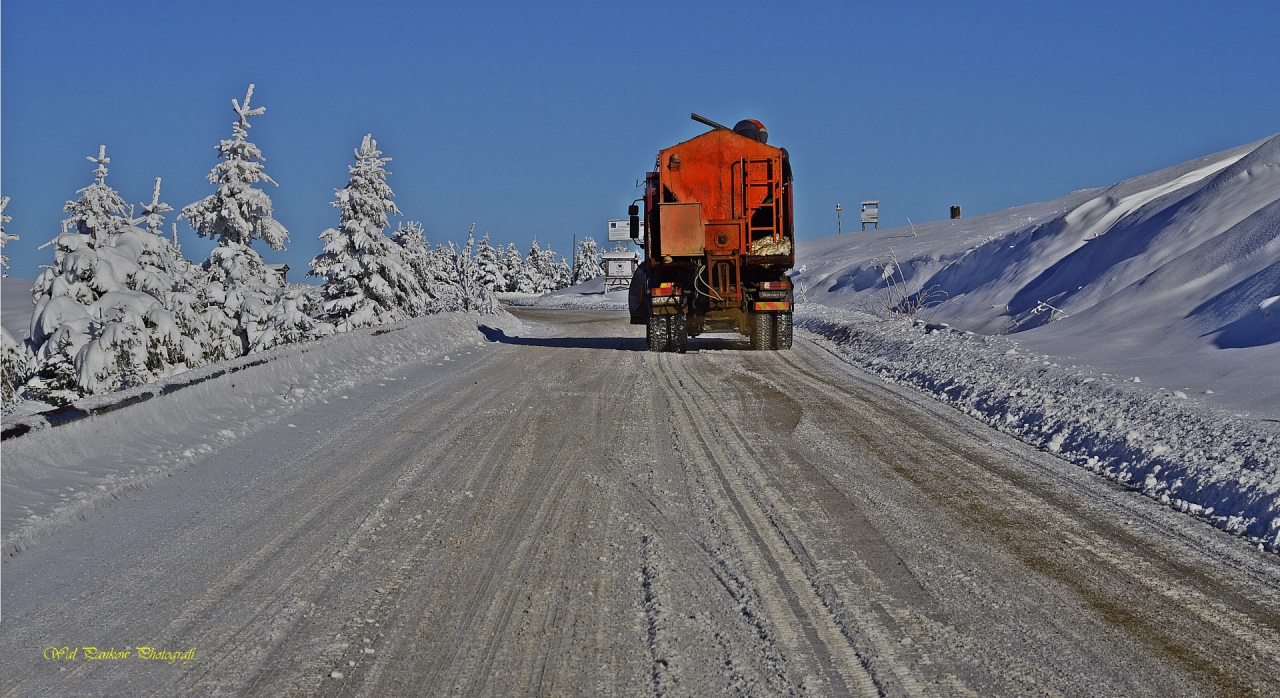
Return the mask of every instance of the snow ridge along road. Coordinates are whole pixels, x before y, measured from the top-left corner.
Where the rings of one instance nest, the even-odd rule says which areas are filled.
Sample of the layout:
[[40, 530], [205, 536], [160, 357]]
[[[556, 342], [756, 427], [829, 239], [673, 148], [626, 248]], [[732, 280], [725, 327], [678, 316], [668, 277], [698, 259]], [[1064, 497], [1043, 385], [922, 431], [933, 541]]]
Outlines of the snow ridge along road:
[[[691, 355], [649, 354], [623, 313], [516, 309], [519, 318], [549, 327], [536, 336], [489, 328], [489, 347], [442, 366], [407, 364], [344, 392], [348, 399], [313, 403], [211, 452], [201, 463], [90, 514], [87, 520], [6, 560], [0, 650], [5, 658], [4, 695], [163, 695], [225, 693], [263, 695], [850, 695], [1266, 695], [1280, 684], [1280, 563], [1241, 541], [1032, 448], [912, 391], [851, 369], [800, 335], [794, 352], [750, 352], [728, 339], [695, 339]], [[91, 646], [132, 652], [138, 646], [197, 651], [192, 661], [44, 660], [45, 647]]]

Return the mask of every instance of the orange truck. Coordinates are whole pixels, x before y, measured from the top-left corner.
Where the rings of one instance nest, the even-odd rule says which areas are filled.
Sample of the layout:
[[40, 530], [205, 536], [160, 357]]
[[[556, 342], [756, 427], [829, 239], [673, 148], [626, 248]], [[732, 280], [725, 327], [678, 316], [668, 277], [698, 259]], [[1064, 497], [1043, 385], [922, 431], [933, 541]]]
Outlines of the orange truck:
[[[742, 120], [731, 129], [692, 113], [692, 118], [713, 128], [709, 132], [660, 151], [653, 171], [646, 174], [644, 196], [629, 207], [631, 237], [644, 246], [644, 260], [632, 278], [629, 301], [632, 324], [646, 324], [649, 350], [686, 352], [689, 337], [708, 332], [736, 332], [749, 336], [752, 349], [790, 349], [792, 342], [793, 288], [786, 272], [795, 265], [792, 176], [786, 150], [767, 145], [767, 130], [756, 120]], [[641, 226], [639, 202], [645, 207]]]

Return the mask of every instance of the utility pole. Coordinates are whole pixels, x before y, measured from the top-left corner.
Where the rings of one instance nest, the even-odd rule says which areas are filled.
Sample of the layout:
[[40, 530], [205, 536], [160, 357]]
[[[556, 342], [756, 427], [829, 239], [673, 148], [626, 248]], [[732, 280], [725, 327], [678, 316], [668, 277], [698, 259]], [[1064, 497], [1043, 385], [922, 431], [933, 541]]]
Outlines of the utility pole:
[[842, 209], [840, 204], [837, 204], [835, 208], [837, 214], [838, 234], [842, 234], [841, 217], [841, 213]]

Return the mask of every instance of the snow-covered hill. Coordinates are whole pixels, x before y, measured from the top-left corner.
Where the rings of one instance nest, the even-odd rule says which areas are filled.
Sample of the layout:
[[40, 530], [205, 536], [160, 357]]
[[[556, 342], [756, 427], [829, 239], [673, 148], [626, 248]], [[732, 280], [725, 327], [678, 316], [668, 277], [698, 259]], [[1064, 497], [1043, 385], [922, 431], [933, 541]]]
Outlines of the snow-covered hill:
[[808, 302], [848, 309], [875, 308], [885, 296], [885, 265], [896, 258], [907, 291], [927, 291], [947, 300], [933, 311], [932, 321], [983, 334], [1006, 334], [1025, 349], [1168, 389], [1197, 395], [1211, 404], [1269, 419], [1280, 419], [1280, 312], [1280, 219], [1280, 135], [1098, 189], [1078, 191], [1055, 200], [970, 218], [834, 236], [799, 244], [796, 282]]
[[31, 291], [35, 279], [16, 279], [7, 277], [0, 281], [0, 323], [15, 339], [20, 340], [28, 337], [33, 306]]

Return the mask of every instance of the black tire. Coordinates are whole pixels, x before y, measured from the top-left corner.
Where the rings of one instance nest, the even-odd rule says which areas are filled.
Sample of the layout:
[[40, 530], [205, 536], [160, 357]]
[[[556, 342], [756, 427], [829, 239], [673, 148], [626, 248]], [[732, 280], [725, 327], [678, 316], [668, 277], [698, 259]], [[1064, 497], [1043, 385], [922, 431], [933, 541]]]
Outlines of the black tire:
[[684, 313], [680, 313], [671, 317], [670, 350], [680, 353], [686, 353], [688, 342], [688, 316]]
[[750, 345], [753, 350], [767, 350], [772, 348], [774, 329], [774, 314], [766, 312], [757, 312], [752, 314]]
[[780, 350], [788, 350], [792, 348], [793, 330], [793, 316], [791, 312], [785, 312], [776, 314], [775, 340], [774, 348]]
[[660, 352], [667, 351], [668, 347], [669, 329], [668, 316], [662, 316], [650, 314], [647, 324], [647, 333], [646, 337], [649, 351], [654, 352]]

